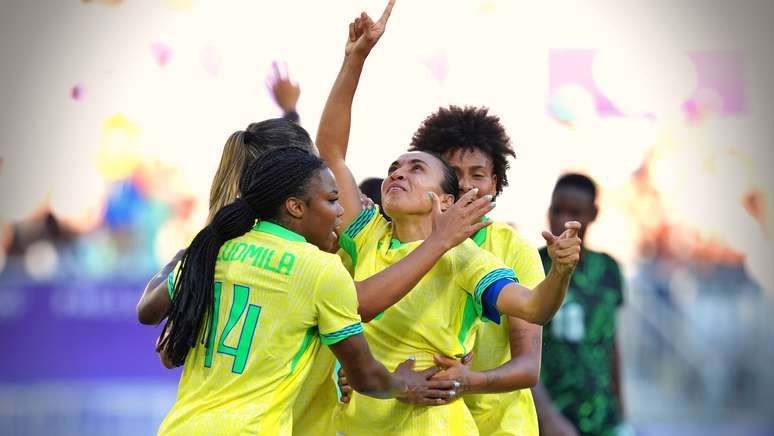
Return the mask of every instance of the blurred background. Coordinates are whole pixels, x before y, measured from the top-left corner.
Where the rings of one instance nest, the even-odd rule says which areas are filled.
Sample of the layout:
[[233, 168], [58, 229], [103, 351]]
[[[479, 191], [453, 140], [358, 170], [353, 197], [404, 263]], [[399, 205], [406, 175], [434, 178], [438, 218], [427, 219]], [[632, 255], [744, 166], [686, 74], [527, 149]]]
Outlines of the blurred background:
[[[385, 175], [389, 161], [404, 149], [421, 121], [441, 105], [485, 105], [502, 118], [518, 153], [494, 218], [511, 222], [538, 247], [554, 182], [565, 171], [580, 171], [593, 177], [600, 186], [600, 215], [587, 236], [588, 246], [611, 254], [623, 264], [627, 285], [617, 336], [623, 352], [627, 419], [640, 435], [773, 434], [774, 328], [771, 316], [774, 277], [773, 56], [770, 44], [774, 4], [768, 1], [712, 2], [697, 0], [528, 2], [500, 0], [398, 0], [384, 38], [368, 60], [355, 103], [349, 160], [357, 179]], [[174, 401], [179, 371], [163, 370], [152, 347], [160, 329], [139, 325], [134, 310], [145, 283], [205, 222], [210, 184], [227, 136], [251, 122], [282, 115], [263, 83], [273, 61], [282, 60], [301, 89], [300, 122], [314, 136], [323, 104], [342, 59], [348, 23], [362, 10], [379, 17], [386, 2], [379, 0], [299, 1], [43, 1], [3, 0], [0, 7], [0, 304], [0, 434], [153, 434]]]

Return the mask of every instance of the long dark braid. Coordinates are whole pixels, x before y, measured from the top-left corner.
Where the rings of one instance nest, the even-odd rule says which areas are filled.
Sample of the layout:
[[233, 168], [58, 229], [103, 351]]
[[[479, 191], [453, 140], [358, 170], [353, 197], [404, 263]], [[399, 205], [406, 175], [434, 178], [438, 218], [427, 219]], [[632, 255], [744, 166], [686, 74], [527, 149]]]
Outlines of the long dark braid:
[[183, 255], [180, 268], [174, 284], [174, 294], [165, 325], [161, 333], [160, 349], [165, 350], [169, 359], [177, 366], [182, 365], [190, 349], [196, 345], [197, 340], [204, 341], [207, 336], [203, 327], [211, 315], [213, 304], [213, 287], [216, 258], [221, 247], [226, 241], [241, 236], [250, 230], [257, 219], [272, 220], [280, 214], [283, 201], [292, 196], [304, 198], [310, 181], [324, 165], [321, 159], [296, 146], [271, 150], [260, 156], [247, 168], [240, 181], [240, 190], [242, 197], [220, 209], [213, 218], [212, 222], [198, 233]]

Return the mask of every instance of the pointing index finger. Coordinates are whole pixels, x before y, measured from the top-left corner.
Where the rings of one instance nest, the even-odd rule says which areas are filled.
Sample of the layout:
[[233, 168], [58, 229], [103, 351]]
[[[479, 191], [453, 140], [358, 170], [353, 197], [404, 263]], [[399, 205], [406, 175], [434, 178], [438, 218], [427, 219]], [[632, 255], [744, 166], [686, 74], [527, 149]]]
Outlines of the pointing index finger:
[[395, 4], [395, 0], [389, 0], [389, 1], [383, 13], [379, 19], [378, 22], [385, 25], [390, 16], [394, 5]]

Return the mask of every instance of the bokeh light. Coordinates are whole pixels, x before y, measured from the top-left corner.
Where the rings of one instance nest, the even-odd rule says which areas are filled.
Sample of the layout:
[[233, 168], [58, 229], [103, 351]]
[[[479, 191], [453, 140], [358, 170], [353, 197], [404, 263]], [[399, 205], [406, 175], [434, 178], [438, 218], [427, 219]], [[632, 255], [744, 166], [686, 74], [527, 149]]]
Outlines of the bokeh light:
[[59, 262], [59, 256], [55, 247], [51, 242], [45, 240], [41, 240], [31, 244], [28, 248], [24, 258], [24, 265], [27, 272], [34, 280], [42, 281], [50, 279], [56, 272]]

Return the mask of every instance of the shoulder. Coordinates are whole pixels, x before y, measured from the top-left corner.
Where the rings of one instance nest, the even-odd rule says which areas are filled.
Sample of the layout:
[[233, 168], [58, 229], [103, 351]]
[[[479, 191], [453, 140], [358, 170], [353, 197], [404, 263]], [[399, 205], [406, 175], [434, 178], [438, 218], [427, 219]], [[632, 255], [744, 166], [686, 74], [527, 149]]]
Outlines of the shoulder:
[[347, 227], [343, 232], [343, 236], [354, 238], [361, 234], [367, 227], [389, 229], [389, 224], [380, 213], [378, 205], [375, 205], [371, 207], [364, 208]]
[[604, 265], [605, 268], [620, 272], [620, 266], [618, 262], [612, 256], [607, 253], [599, 251], [587, 250], [587, 256], [591, 257], [592, 255], [596, 260], [596, 261]]
[[511, 251], [527, 251], [531, 253], [536, 251], [536, 249], [519, 231], [507, 223], [499, 222], [495, 222], [490, 226], [491, 230], [490, 237], [492, 238], [493, 246], [499, 246], [506, 247]]

